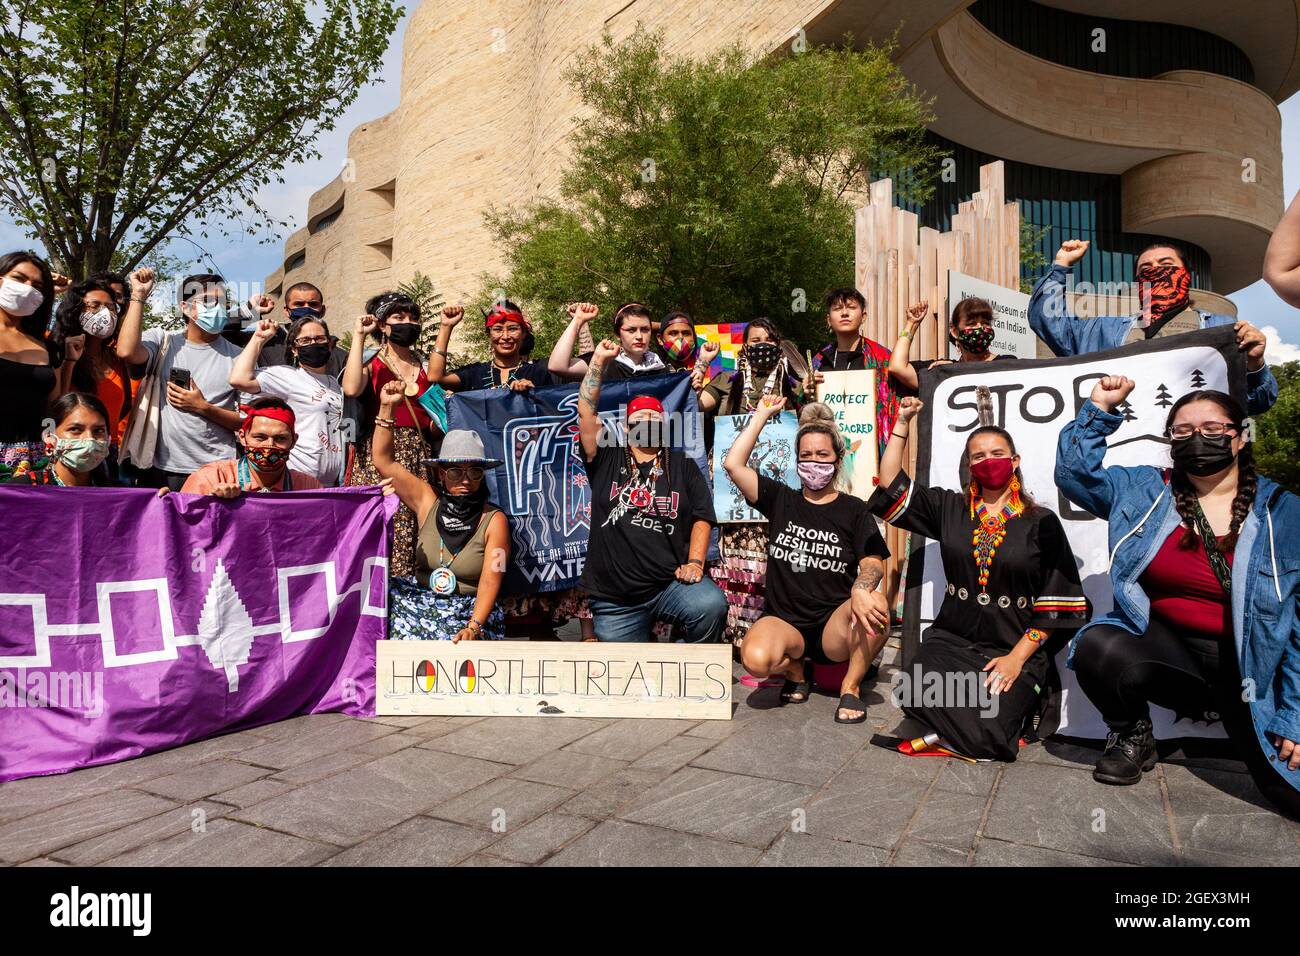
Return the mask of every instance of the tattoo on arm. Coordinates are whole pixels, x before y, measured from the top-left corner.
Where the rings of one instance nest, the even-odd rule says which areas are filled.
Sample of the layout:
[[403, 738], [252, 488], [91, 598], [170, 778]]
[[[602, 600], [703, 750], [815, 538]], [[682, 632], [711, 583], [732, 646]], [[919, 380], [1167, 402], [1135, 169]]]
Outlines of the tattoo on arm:
[[876, 566], [871, 566], [861, 572], [853, 584], [853, 590], [863, 590], [869, 592], [874, 592], [878, 587], [883, 577], [883, 568]]
[[589, 368], [581, 383], [579, 391], [580, 402], [586, 405], [593, 415], [598, 414], [598, 403], [602, 374], [602, 366], [595, 364], [593, 358], [593, 363]]

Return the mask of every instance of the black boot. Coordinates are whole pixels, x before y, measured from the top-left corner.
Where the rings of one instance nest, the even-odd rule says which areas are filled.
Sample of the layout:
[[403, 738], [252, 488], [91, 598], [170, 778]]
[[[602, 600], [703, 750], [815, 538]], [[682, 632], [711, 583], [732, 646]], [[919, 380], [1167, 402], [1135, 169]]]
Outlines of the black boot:
[[1144, 771], [1152, 770], [1158, 760], [1150, 719], [1141, 719], [1125, 731], [1114, 731], [1108, 735], [1106, 749], [1094, 768], [1094, 779], [1103, 783], [1119, 785], [1131, 785], [1139, 782]]

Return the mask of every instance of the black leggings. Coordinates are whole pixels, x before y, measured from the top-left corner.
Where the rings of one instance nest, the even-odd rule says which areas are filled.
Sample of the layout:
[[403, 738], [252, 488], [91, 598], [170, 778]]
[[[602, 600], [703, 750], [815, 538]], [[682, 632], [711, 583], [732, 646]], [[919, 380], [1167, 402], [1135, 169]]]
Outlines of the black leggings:
[[1234, 749], [1244, 761], [1257, 787], [1274, 805], [1293, 818], [1300, 819], [1300, 792], [1280, 777], [1258, 745], [1248, 704], [1241, 699], [1241, 680], [1231, 634], [1220, 641], [1179, 632], [1153, 616], [1145, 634], [1138, 637], [1116, 626], [1096, 625], [1082, 633], [1072, 663], [1081, 689], [1098, 709], [1111, 730], [1123, 731], [1149, 715], [1149, 702], [1172, 709], [1179, 718], [1206, 719], [1207, 714], [1217, 714]]

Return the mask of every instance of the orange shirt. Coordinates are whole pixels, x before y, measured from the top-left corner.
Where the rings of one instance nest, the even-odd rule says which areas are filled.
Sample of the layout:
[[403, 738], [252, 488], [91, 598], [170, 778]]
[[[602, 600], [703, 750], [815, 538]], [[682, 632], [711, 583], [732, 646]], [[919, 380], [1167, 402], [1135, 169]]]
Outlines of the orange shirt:
[[128, 379], [124, 387], [121, 375], [117, 369], [110, 367], [104, 377], [99, 379], [96, 383], [95, 393], [105, 405], [109, 416], [108, 424], [110, 440], [120, 448], [128, 423], [129, 414], [124, 413], [124, 407], [129, 411], [134, 383]]
[[[209, 463], [190, 475], [181, 488], [181, 493], [204, 494], [211, 494], [218, 485], [237, 483], [237, 461], [232, 459]], [[291, 486], [289, 490], [316, 490], [322, 487], [319, 481], [313, 476], [298, 471], [288, 470], [291, 477]], [[255, 475], [250, 474], [250, 481], [243, 486], [244, 491], [258, 491], [261, 487]], [[284, 491], [283, 486], [271, 490]]]

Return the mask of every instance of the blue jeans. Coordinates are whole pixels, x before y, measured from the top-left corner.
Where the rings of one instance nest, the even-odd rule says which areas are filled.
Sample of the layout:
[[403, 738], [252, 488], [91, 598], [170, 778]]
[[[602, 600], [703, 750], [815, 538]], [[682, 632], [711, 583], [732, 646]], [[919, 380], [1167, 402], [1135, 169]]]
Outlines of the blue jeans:
[[720, 639], [725, 626], [728, 607], [725, 595], [711, 580], [706, 577], [694, 584], [685, 584], [675, 579], [659, 594], [644, 602], [627, 604], [590, 597], [589, 602], [596, 637], [601, 641], [624, 642], [648, 642], [654, 639], [651, 633], [652, 623], [660, 620], [670, 622], [677, 633], [684, 632], [683, 642], [694, 643], [716, 642]]

